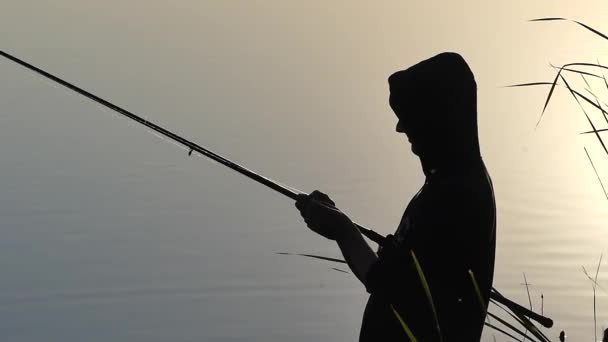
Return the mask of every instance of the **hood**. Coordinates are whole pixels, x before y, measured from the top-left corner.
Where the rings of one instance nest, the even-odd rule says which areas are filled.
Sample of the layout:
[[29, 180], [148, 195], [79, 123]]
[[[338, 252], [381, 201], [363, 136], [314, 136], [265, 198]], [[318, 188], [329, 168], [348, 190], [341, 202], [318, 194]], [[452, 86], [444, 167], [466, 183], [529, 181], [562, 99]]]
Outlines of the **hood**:
[[473, 73], [465, 61], [459, 54], [448, 52], [440, 54], [418, 63], [406, 69], [395, 73], [389, 77], [391, 107], [399, 119], [399, 125], [404, 130], [413, 146], [413, 150], [420, 158], [426, 175], [433, 168], [460, 167], [472, 161], [480, 160], [479, 141], [478, 143], [476, 84]]

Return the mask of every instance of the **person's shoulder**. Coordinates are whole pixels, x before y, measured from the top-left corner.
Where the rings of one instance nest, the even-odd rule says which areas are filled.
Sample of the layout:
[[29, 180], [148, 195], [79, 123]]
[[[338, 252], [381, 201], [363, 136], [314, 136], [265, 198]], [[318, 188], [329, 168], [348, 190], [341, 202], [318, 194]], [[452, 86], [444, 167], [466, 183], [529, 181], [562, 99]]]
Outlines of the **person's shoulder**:
[[429, 185], [426, 195], [426, 202], [423, 206], [434, 212], [442, 212], [451, 216], [457, 216], [466, 215], [467, 213], [476, 212], [481, 208], [490, 207], [494, 206], [494, 201], [492, 185], [488, 178], [484, 176], [471, 175], [466, 177], [446, 177], [438, 180]]

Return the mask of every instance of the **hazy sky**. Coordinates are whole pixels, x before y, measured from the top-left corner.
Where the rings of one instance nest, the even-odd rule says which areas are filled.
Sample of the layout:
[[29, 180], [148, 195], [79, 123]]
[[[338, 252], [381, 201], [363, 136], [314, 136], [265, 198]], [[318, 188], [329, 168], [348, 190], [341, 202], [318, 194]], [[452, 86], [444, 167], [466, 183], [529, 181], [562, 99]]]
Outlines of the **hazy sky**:
[[[462, 53], [477, 77], [481, 150], [494, 181], [499, 211], [498, 284], [524, 300], [519, 283], [522, 270], [541, 278], [539, 287], [563, 296], [564, 300], [552, 305], [577, 306], [587, 315], [592, 312], [575, 298], [565, 298], [572, 292], [588, 297], [588, 283], [580, 274], [580, 266], [593, 264], [608, 242], [608, 206], [582, 148], [587, 146], [601, 174], [608, 174], [608, 160], [594, 139], [576, 135], [588, 128], [579, 109], [565, 91], [559, 89], [538, 130], [534, 130], [544, 102], [547, 88], [502, 88], [513, 83], [551, 80], [555, 74], [549, 65], [576, 61], [608, 63], [608, 43], [570, 22], [531, 23], [528, 18], [563, 17], [580, 20], [607, 33], [605, 1], [293, 1], [279, 0], [257, 1], [133, 1], [53, 1], [3, 0], [0, 9], [0, 48], [55, 73], [117, 103], [267, 175], [309, 192], [316, 188], [329, 192], [355, 219], [384, 233], [392, 232], [407, 201], [419, 187], [423, 176], [403, 137], [393, 132], [396, 120], [388, 105], [387, 76], [444, 50]], [[187, 212], [196, 216], [178, 224], [165, 216], [166, 224], [194, 228], [198, 219], [234, 227], [252, 225], [282, 232], [303, 229], [290, 203], [250, 182], [226, 175], [228, 171], [202, 163], [186, 163], [183, 155], [122, 120], [110, 119], [111, 114], [2, 60], [0, 139], [4, 215], [14, 215], [28, 203], [41, 210], [76, 208], [91, 216], [113, 217], [123, 204], [131, 205], [138, 224], [151, 224], [163, 214], [157, 210], [171, 202], [175, 210], [196, 200], [201, 205]], [[333, 252], [330, 246], [303, 231], [283, 244], [294, 251]], [[201, 233], [200, 241], [178, 230], [192, 252], [209, 236]], [[22, 218], [14, 218], [1, 229], [15, 229]], [[583, 323], [573, 323], [580, 334], [590, 321], [585, 316]], [[206, 274], [223, 274], [219, 267], [206, 266]], [[564, 311], [554, 310], [564, 322], [574, 322]], [[555, 288], [556, 279], [568, 284]], [[559, 256], [564, 264], [551, 264]]]

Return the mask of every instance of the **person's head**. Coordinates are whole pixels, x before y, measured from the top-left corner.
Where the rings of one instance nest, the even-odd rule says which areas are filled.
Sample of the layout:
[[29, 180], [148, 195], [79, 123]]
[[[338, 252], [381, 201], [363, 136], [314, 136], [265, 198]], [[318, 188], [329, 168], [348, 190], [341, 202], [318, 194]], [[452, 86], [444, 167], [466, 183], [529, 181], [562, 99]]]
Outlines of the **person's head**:
[[412, 145], [412, 150], [416, 155], [435, 158], [455, 153], [470, 152], [479, 153], [477, 130], [477, 114], [476, 83], [472, 72], [466, 62], [458, 53], [442, 53], [419, 63], [405, 70], [396, 72], [389, 77], [390, 94], [389, 103], [398, 118], [396, 130], [401, 133], [405, 133]]

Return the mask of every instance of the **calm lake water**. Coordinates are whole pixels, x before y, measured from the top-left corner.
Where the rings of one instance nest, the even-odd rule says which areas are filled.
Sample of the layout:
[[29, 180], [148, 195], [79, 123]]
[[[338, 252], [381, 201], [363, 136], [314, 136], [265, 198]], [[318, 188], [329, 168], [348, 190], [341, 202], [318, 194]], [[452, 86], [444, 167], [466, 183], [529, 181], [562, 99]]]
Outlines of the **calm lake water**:
[[[545, 13], [535, 7], [520, 13], [517, 6], [491, 9], [505, 14], [499, 18], [475, 16], [455, 30], [461, 34], [455, 42], [448, 33], [455, 20], [448, 17], [429, 34], [438, 39], [421, 41], [409, 29], [426, 24], [416, 17], [434, 13], [432, 8], [421, 4], [417, 14], [403, 11], [408, 20], [398, 21], [398, 2], [374, 10], [360, 4], [323, 6], [320, 0], [294, 6], [273, 0], [254, 5], [183, 1], [179, 6], [157, 1], [125, 1], [113, 6], [67, 1], [34, 3], [9, 1], [1, 21], [11, 29], [0, 34], [3, 49], [55, 73], [265, 175], [307, 192], [318, 189], [328, 193], [354, 220], [387, 235], [395, 229], [405, 206], [423, 182], [422, 172], [405, 139], [394, 132], [395, 119], [388, 106], [387, 76], [441, 50], [459, 50], [469, 61], [478, 80], [480, 125], [483, 155], [494, 182], [498, 209], [498, 242], [495, 287], [522, 304], [529, 305], [523, 275], [527, 277], [533, 309], [541, 311], [555, 320], [555, 328], [545, 332], [555, 340], [563, 328], [574, 342], [593, 340], [593, 291], [581, 267], [593, 272], [608, 243], [608, 205], [582, 147], [587, 146], [602, 176], [608, 169], [597, 143], [576, 136], [585, 128], [577, 108], [563, 93], [557, 97], [538, 130], [534, 130], [547, 89], [500, 89], [505, 84], [550, 79], [554, 74], [543, 66], [556, 55], [562, 63], [580, 57], [579, 52], [549, 47], [546, 39], [563, 28], [525, 25], [522, 20]], [[276, 252], [309, 253], [340, 258], [337, 246], [309, 232], [291, 201], [223, 167], [188, 153], [105, 109], [44, 80], [9, 62], [1, 61], [0, 74], [0, 341], [356, 341], [367, 294], [354, 276], [333, 270], [334, 264]], [[597, 289], [598, 330], [608, 326], [608, 294]], [[415, 51], [390, 43], [397, 41], [419, 44]], [[598, 276], [599, 284], [608, 289], [608, 269]], [[481, 1], [465, 5], [485, 10]], [[492, 331], [486, 331], [483, 341], [492, 341]], [[601, 52], [591, 50], [593, 62]], [[522, 53], [508, 53], [516, 45]], [[497, 341], [508, 340], [496, 332]], [[555, 10], [568, 8], [564, 1]]]

